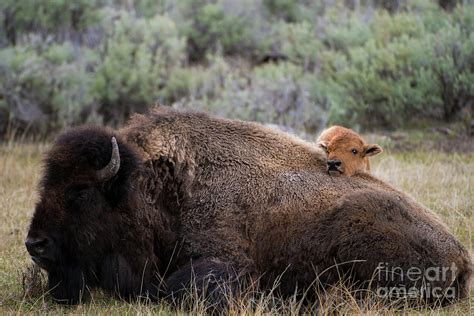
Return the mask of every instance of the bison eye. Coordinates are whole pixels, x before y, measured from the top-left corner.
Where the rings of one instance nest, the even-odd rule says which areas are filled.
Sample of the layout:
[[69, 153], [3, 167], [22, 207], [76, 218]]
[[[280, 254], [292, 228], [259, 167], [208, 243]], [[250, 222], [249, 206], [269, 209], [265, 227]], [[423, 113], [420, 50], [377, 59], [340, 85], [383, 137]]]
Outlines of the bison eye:
[[352, 149], [351, 151], [353, 155], [355, 155], [359, 152], [355, 149]]
[[85, 209], [86, 209], [91, 206], [89, 205], [94, 205], [96, 201], [95, 202], [94, 196], [90, 190], [82, 190], [77, 192], [71, 193], [70, 194], [69, 200], [73, 209], [77, 210], [77, 211]]

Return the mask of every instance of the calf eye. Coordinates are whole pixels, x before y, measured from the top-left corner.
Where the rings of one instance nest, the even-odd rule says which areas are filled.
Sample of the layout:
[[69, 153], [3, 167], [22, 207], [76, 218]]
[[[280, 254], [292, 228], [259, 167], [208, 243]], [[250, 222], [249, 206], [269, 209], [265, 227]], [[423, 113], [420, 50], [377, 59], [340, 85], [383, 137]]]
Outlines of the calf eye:
[[352, 151], [353, 155], [355, 155], [359, 152], [355, 149], [350, 150]]

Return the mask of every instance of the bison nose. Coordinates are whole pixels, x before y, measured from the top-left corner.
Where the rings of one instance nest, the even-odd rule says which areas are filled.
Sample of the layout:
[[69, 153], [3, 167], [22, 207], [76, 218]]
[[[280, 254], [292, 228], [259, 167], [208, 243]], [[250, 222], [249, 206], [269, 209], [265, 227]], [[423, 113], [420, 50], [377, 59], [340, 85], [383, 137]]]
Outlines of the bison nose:
[[48, 247], [50, 246], [51, 242], [48, 237], [42, 238], [34, 238], [28, 237], [25, 242], [25, 245], [29, 254], [32, 256], [36, 256], [40, 257], [44, 255]]
[[327, 162], [328, 168], [330, 170], [338, 170], [340, 168], [341, 164], [342, 164], [340, 160], [336, 159], [332, 160], [328, 160]]

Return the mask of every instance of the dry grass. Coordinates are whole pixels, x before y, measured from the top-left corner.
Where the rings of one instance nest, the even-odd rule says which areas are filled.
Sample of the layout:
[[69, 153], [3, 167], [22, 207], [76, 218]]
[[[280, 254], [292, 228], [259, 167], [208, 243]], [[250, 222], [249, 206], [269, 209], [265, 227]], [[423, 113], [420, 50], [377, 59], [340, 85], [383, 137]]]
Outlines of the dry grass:
[[[167, 314], [184, 313], [182, 309], [174, 309], [165, 303], [155, 304], [145, 304], [141, 302], [129, 303], [109, 298], [98, 292], [93, 293], [93, 299], [88, 303], [73, 307], [64, 307], [51, 302], [47, 295], [41, 295], [41, 276], [34, 270], [27, 270], [30, 262], [23, 243], [36, 199], [36, 188], [41, 170], [41, 157], [48, 145], [15, 144], [11, 143], [0, 146], [0, 314], [37, 314], [50, 313], [95, 314]], [[408, 152], [406, 153], [385, 153], [374, 159], [373, 170], [376, 175], [409, 193], [417, 200], [428, 206], [444, 220], [453, 232], [472, 253], [474, 244], [474, 153], [450, 154], [432, 152]], [[355, 299], [352, 291], [342, 286], [330, 290], [325, 294], [319, 292], [322, 304], [318, 307], [303, 305], [300, 299], [291, 298], [282, 302], [271, 293], [254, 296], [250, 299], [236, 301], [231, 307], [230, 314], [295, 314], [318, 310], [322, 314], [333, 314], [337, 312], [352, 314], [388, 314], [395, 310], [372, 298], [361, 301]], [[432, 314], [474, 314], [474, 293], [470, 299], [452, 306], [441, 309], [404, 310], [411, 313]], [[205, 312], [205, 303], [201, 300], [194, 300], [191, 305], [192, 312], [199, 314]]]

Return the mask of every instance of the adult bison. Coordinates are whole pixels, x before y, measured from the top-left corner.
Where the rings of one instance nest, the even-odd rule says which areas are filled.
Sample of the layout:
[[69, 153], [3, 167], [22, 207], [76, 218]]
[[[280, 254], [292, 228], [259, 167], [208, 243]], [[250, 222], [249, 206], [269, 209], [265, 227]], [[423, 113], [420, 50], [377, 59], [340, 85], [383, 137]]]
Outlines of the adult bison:
[[[40, 195], [26, 241], [26, 246], [34, 262], [47, 271], [51, 296], [62, 302], [75, 303], [86, 297], [89, 289], [99, 287], [122, 298], [143, 295], [156, 298], [161, 290], [176, 294], [191, 281], [192, 275], [198, 284], [210, 275], [216, 283], [242, 278], [259, 279], [261, 288], [267, 286], [283, 273], [280, 291], [284, 296], [311, 285], [317, 275], [321, 285], [335, 283], [342, 273], [362, 285], [369, 281], [384, 289], [400, 286], [426, 291], [428, 285], [446, 298], [448, 289], [453, 289], [452, 299], [467, 297], [472, 265], [468, 252], [433, 214], [407, 196], [365, 173], [351, 177], [332, 177], [327, 174], [324, 154], [312, 145], [283, 133], [252, 123], [215, 118], [202, 114], [177, 112], [157, 107], [147, 115], [135, 115], [127, 127], [117, 132], [103, 128], [87, 127], [70, 130], [59, 137], [46, 157]], [[420, 275], [427, 271], [444, 271], [442, 278], [414, 278], [410, 269], [418, 269]]]

